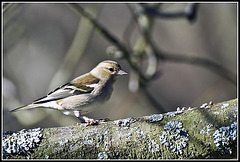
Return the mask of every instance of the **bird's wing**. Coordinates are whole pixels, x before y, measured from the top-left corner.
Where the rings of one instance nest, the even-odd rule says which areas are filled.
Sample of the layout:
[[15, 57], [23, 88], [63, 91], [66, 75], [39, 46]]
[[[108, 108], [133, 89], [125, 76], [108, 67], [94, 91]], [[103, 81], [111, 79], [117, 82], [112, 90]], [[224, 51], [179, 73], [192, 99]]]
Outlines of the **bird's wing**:
[[79, 95], [83, 94], [90, 93], [94, 90], [95, 86], [97, 86], [100, 80], [98, 78], [90, 76], [86, 74], [75, 79], [69, 83], [63, 85], [59, 87], [52, 91], [47, 95], [32, 102], [31, 104], [19, 107], [12, 110], [9, 112], [14, 112], [14, 111], [23, 109], [34, 108], [39, 107], [39, 104], [46, 103], [52, 101], [56, 101], [70, 96]]
[[70, 86], [70, 84], [68, 83], [64, 85], [57, 88], [49, 93], [47, 93], [49, 94], [43, 97], [33, 101], [33, 104], [38, 104], [47, 102], [57, 100], [68, 97], [74, 95], [74, 94], [70, 92], [73, 91], [69, 88], [66, 87]]
[[65, 98], [71, 96], [78, 95], [82, 94], [91, 93], [95, 87], [96, 86], [97, 86], [100, 80], [99, 79], [88, 74], [89, 75], [83, 75], [64, 85], [57, 88], [49, 93], [48, 95], [34, 101], [33, 100], [33, 104], [46, 103], [44, 102], [54, 101]]

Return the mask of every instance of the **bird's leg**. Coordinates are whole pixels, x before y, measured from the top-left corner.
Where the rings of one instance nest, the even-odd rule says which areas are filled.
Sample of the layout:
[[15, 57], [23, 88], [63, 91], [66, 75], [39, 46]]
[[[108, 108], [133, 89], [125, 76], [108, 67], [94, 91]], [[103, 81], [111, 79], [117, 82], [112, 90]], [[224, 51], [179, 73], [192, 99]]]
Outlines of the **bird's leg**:
[[86, 126], [93, 125], [98, 125], [104, 122], [109, 121], [109, 119], [104, 119], [96, 120], [85, 116], [81, 115], [79, 111], [73, 111], [74, 115], [82, 122], [80, 123], [86, 123]]
[[86, 116], [79, 116], [81, 117], [77, 119], [84, 120], [84, 123], [86, 123], [86, 126], [93, 125], [99, 125], [100, 123], [100, 121], [98, 120], [93, 119]]

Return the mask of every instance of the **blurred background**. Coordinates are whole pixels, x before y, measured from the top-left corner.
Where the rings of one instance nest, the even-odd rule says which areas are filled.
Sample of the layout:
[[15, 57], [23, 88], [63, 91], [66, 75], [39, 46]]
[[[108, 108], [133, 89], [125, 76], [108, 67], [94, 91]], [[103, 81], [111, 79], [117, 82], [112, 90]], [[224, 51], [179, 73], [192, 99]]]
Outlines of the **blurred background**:
[[[126, 72], [130, 73], [126, 76], [120, 77], [115, 84], [111, 99], [97, 110], [85, 115], [95, 119], [108, 118], [112, 120], [123, 118], [144, 116], [156, 113], [162, 113], [170, 111], [175, 111], [177, 107], [192, 107], [199, 106], [206, 102], [212, 101], [215, 103], [236, 98], [237, 94], [237, 3], [200, 3], [191, 17], [167, 17], [161, 16], [160, 12], [167, 13], [176, 13], [182, 11], [189, 11], [189, 4], [181, 3], [145, 4], [144, 5], [119, 3], [77, 4], [105, 29], [122, 43], [131, 52], [127, 55], [107, 38], [96, 30], [86, 18], [73, 6], [63, 3], [11, 3], [3, 5], [3, 86], [2, 90], [3, 98], [3, 131], [16, 131], [24, 128], [68, 126], [79, 121], [73, 117], [64, 115], [60, 112], [54, 110], [42, 109], [25, 110], [14, 113], [7, 113], [12, 109], [30, 103], [34, 100], [44, 96], [52, 90], [89, 71], [103, 60], [109, 59], [117, 61]], [[195, 62], [188, 61], [193, 57], [201, 58], [210, 62], [199, 60]], [[142, 81], [141, 77], [134, 67], [141, 72], [147, 81]]]

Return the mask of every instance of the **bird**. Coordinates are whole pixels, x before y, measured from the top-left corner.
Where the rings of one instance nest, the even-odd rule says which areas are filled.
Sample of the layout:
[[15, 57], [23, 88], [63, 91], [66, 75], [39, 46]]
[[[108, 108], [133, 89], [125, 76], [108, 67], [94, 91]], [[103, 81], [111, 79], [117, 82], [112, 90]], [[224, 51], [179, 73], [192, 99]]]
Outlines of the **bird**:
[[72, 115], [76, 117], [83, 123], [87, 123], [89, 125], [93, 125], [101, 123], [99, 120], [95, 120], [82, 115], [89, 113], [110, 99], [113, 89], [113, 85], [117, 79], [118, 76], [126, 75], [127, 73], [121, 67], [117, 62], [110, 60], [106, 60], [101, 62], [94, 68], [89, 72], [84, 74], [61, 86], [50, 92], [45, 96], [33, 101], [32, 103], [10, 110], [10, 112], [15, 112], [21, 110], [39, 108], [45, 108], [57, 110], [62, 111], [66, 115]]

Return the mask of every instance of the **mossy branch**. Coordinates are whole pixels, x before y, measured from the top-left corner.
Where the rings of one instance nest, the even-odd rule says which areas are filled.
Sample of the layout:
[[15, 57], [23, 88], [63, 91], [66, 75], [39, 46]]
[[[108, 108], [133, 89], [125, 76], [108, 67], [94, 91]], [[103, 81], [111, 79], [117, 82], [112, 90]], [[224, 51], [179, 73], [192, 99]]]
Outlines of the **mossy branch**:
[[82, 124], [66, 127], [46, 128], [42, 129], [38, 128], [29, 130], [22, 130], [18, 132], [8, 132], [4, 133], [2, 142], [3, 156], [4, 159], [91, 159], [187, 159], [192, 158], [196, 159], [203, 158], [232, 158], [237, 158], [237, 107], [238, 103], [236, 99], [216, 104], [204, 104], [200, 107], [188, 108], [177, 108], [177, 111], [160, 114], [155, 114], [138, 118], [130, 118], [111, 121], [95, 126], [86, 126]]

